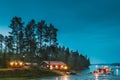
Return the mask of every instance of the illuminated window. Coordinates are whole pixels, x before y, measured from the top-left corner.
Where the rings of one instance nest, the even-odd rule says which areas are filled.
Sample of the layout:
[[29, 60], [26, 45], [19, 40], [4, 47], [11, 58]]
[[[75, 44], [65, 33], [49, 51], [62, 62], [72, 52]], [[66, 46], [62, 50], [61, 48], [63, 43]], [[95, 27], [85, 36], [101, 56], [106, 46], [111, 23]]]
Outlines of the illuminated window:
[[56, 64], [55, 68], [58, 69], [58, 66]]
[[17, 64], [19, 63], [15, 62], [15, 66], [19, 65]]
[[46, 66], [49, 67], [49, 65]]
[[64, 69], [67, 70], [69, 68], [66, 66], [64, 66]]
[[13, 66], [14, 63], [12, 62], [10, 62], [10, 66]]
[[22, 66], [24, 64], [21, 62], [19, 62], [19, 65]]
[[63, 65], [61, 65], [60, 68], [63, 69]]
[[53, 66], [51, 64], [50, 69], [53, 69]]

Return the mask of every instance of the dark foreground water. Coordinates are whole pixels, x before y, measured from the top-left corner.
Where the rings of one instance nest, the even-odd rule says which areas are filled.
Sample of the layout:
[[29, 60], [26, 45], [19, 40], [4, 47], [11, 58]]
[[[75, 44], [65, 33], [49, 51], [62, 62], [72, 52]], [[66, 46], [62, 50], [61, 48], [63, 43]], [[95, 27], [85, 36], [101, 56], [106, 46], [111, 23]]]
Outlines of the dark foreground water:
[[46, 78], [34, 79], [31, 80], [120, 80], [120, 70], [119, 66], [107, 66], [113, 68], [114, 72], [113, 74], [107, 75], [103, 74], [101, 75], [97, 75], [89, 74], [89, 72], [91, 72], [101, 67], [102, 66], [104, 65], [98, 65], [100, 66], [96, 65], [91, 65], [89, 69], [83, 71], [76, 74], [77, 75], [73, 75], [59, 76]]

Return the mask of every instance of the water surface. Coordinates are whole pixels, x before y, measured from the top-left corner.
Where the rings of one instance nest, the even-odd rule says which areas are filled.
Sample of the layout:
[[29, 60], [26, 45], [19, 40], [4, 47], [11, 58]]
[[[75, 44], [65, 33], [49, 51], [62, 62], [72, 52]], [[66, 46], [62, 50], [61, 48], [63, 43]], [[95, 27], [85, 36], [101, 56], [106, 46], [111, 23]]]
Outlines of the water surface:
[[80, 72], [75, 75], [71, 75], [59, 76], [46, 78], [34, 79], [32, 80], [120, 80], [120, 70], [119, 66], [111, 66], [105, 65], [112, 68], [113, 68], [114, 72], [115, 73], [109, 75], [101, 74], [103, 75], [98, 75], [88, 74], [91, 72], [103, 66], [104, 65], [92, 65], [88, 68], [90, 69], [83, 70], [85, 71]]

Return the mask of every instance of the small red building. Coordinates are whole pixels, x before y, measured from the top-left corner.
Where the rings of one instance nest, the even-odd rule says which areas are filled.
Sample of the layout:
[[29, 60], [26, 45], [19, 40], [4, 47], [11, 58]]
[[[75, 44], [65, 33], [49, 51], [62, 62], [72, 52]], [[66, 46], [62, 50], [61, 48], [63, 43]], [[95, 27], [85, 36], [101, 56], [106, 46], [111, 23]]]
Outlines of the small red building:
[[50, 65], [50, 69], [68, 69], [67, 65], [63, 62], [61, 61], [44, 61], [39, 65], [44, 68], [49, 68], [49, 64]]

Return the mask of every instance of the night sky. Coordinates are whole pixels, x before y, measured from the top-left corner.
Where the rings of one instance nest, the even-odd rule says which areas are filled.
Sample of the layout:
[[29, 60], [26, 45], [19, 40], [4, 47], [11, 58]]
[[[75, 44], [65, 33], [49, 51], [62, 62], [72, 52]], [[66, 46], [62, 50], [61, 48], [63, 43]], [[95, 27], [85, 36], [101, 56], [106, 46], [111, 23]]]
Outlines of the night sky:
[[32, 19], [35, 19], [38, 23], [38, 21], [45, 20], [47, 24], [48, 24], [52, 23], [55, 27], [59, 29], [58, 36], [58, 41], [60, 45], [64, 45], [65, 47], [69, 47], [70, 49], [75, 51], [77, 50], [81, 53], [88, 56], [90, 59], [92, 64], [93, 63], [107, 63], [120, 62], [120, 0], [0, 0], [0, 34], [2, 34], [7, 35], [9, 31], [12, 31], [8, 27], [10, 24], [10, 20], [15, 16], [22, 17], [23, 21], [27, 22], [26, 23]]

